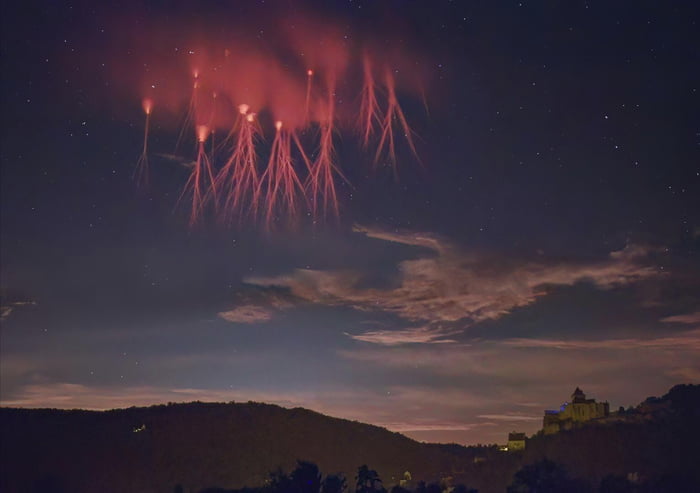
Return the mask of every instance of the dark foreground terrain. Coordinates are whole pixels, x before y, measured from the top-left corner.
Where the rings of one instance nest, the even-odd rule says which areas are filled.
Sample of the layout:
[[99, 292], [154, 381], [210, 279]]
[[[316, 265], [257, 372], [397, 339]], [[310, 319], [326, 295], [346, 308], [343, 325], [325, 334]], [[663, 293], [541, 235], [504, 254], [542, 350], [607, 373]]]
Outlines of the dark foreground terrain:
[[463, 484], [482, 493], [511, 491], [535, 491], [526, 488], [533, 475], [559, 474], [575, 480], [580, 491], [700, 491], [700, 470], [697, 466], [700, 443], [700, 386], [678, 385], [661, 398], [652, 398], [607, 420], [555, 435], [536, 435], [528, 441], [526, 451], [516, 453], [500, 452], [496, 446], [482, 447], [424, 444], [375, 426], [333, 418], [303, 409], [287, 409], [272, 405], [253, 403], [208, 404], [204, 403], [175, 404], [101, 412], [74, 410], [0, 408], [0, 492], [195, 492], [214, 487], [233, 489], [269, 485], [271, 471], [292, 472], [298, 460], [311, 461], [325, 474], [344, 474], [350, 491], [355, 491], [355, 478], [359, 466], [366, 464], [383, 480], [383, 486], [389, 490], [409, 473], [412, 480], [403, 486], [419, 492], [419, 481]]

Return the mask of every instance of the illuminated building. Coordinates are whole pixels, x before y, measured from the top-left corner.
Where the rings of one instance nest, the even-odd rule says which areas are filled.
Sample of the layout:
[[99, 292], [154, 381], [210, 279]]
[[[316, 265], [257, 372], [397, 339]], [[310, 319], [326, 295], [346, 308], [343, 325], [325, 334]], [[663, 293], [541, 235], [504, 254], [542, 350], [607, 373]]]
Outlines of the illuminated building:
[[543, 424], [543, 430], [545, 434], [551, 434], [556, 433], [562, 430], [570, 430], [581, 423], [595, 419], [607, 417], [609, 414], [609, 404], [606, 402], [596, 402], [595, 399], [587, 399], [584, 393], [577, 387], [571, 396], [571, 401], [562, 405], [558, 411], [554, 410], [546, 410], [544, 415]]
[[524, 450], [526, 445], [526, 433], [511, 432], [508, 437], [507, 450], [510, 451]]

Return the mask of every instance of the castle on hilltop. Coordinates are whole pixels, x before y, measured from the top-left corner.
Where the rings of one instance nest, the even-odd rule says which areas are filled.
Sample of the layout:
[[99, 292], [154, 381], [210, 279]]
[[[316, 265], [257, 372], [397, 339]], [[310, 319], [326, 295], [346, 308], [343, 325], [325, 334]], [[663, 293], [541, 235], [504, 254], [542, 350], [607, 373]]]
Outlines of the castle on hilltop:
[[596, 402], [595, 399], [586, 399], [586, 396], [581, 389], [577, 387], [571, 396], [571, 401], [563, 404], [559, 410], [546, 410], [544, 414], [543, 425], [544, 434], [553, 434], [563, 430], [569, 430], [577, 426], [581, 423], [595, 419], [603, 418], [609, 416], [609, 406], [608, 402]]

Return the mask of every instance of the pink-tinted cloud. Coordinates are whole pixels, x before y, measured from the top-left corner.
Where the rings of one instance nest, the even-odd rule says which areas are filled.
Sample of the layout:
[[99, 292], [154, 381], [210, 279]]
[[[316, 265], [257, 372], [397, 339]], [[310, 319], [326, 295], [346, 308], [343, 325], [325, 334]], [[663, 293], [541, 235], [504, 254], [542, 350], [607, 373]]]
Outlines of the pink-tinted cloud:
[[373, 330], [358, 334], [353, 334], [345, 333], [354, 340], [389, 346], [402, 344], [417, 343], [429, 343], [433, 344], [448, 343], [453, 343], [457, 341], [447, 338], [460, 332], [453, 329], [433, 328], [425, 326], [394, 330]]
[[[492, 377], [516, 381], [541, 379], [551, 382], [559, 380], [568, 381], [595, 380], [633, 367], [647, 371], [654, 369], [661, 374], [672, 375], [682, 371], [689, 375], [689, 368], [700, 369], [697, 357], [700, 346], [700, 331], [697, 330], [654, 338], [634, 338], [591, 341], [513, 338], [495, 341], [475, 341], [469, 344], [379, 347], [338, 351], [341, 357], [366, 364], [392, 368], [411, 369], [436, 375], [455, 377], [464, 376]], [[527, 396], [523, 396], [514, 402], [527, 402]]]
[[[633, 245], [611, 254], [604, 260], [580, 262], [556, 260], [519, 261], [463, 251], [446, 241], [428, 234], [400, 233], [356, 227], [354, 231], [366, 234], [369, 238], [427, 248], [426, 256], [420, 258], [399, 262], [399, 286], [392, 289], [367, 288], [361, 285], [362, 273], [354, 271], [297, 270], [288, 275], [264, 278], [260, 277], [246, 279], [250, 284], [267, 287], [287, 288], [294, 296], [309, 302], [332, 305], [348, 305], [360, 310], [372, 311], [379, 310], [394, 313], [408, 321], [435, 324], [465, 320], [476, 322], [503, 317], [516, 308], [531, 304], [540, 297], [547, 296], [547, 286], [568, 286], [584, 281], [592, 283], [602, 290], [630, 284], [661, 275], [655, 267], [643, 263], [648, 248]], [[383, 344], [389, 343], [390, 333], [368, 334], [367, 340], [374, 339]], [[397, 334], [394, 343], [398, 343], [408, 335], [405, 329], [403, 334]], [[414, 332], [408, 339], [416, 338]]]
[[256, 305], [247, 305], [234, 308], [234, 309], [218, 313], [219, 317], [229, 322], [250, 324], [266, 322], [272, 319], [273, 315], [273, 312], [264, 307]]
[[246, 401], [251, 400], [275, 403], [282, 405], [293, 406], [304, 400], [300, 395], [254, 391], [245, 391], [225, 389], [167, 388], [148, 386], [120, 387], [106, 386], [102, 387], [71, 383], [59, 382], [26, 385], [11, 398], [3, 397], [2, 406], [74, 408], [100, 410], [160, 404], [164, 402], [189, 402], [197, 400], [208, 402]]
[[476, 417], [486, 419], [497, 421], [518, 422], [523, 422], [542, 421], [542, 417], [539, 415], [535, 416], [531, 415], [509, 414], [483, 414]]
[[443, 251], [444, 243], [437, 236], [427, 233], [410, 233], [394, 231], [388, 231], [377, 228], [368, 227], [357, 224], [353, 226], [353, 232], [363, 234], [367, 237], [400, 244], [424, 247], [439, 252]]
[[21, 307], [31, 305], [36, 305], [36, 301], [10, 301], [2, 300], [2, 304], [0, 304], [0, 321], [6, 320], [17, 307]]
[[[607, 341], [563, 341], [543, 339], [526, 340], [518, 339], [472, 341], [471, 345], [463, 344], [384, 346], [364, 347], [340, 351], [340, 356], [375, 371], [398, 370], [404, 374], [442, 383], [435, 389], [418, 388], [404, 389], [413, 397], [406, 402], [415, 403], [417, 414], [435, 415], [428, 408], [432, 392], [445, 392], [458, 408], [444, 402], [438, 406], [446, 419], [460, 414], [468, 424], [484, 420], [499, 424], [493, 430], [503, 434], [514, 429], [533, 433], [541, 428], [542, 410], [557, 407], [568, 398], [574, 388], [579, 385], [590, 397], [609, 401], [612, 407], [634, 405], [651, 395], [661, 395], [678, 382], [700, 383], [700, 364], [697, 357], [700, 347], [700, 330], [649, 338], [614, 339]], [[479, 427], [474, 435], [496, 437], [482, 441], [489, 442], [499, 438]], [[476, 397], [470, 389], [480, 389]], [[413, 436], [439, 436], [421, 434]]]
[[547, 348], [565, 350], [598, 349], [615, 350], [638, 350], [643, 348], [654, 349], [680, 349], [700, 351], [700, 329], [663, 337], [653, 338], [638, 338], [595, 340], [566, 340], [515, 338], [503, 340], [501, 344], [508, 346], [526, 348]]
[[470, 431], [485, 426], [495, 426], [495, 424], [487, 423], [469, 423], [448, 421], [430, 420], [424, 420], [408, 423], [402, 422], [388, 423], [384, 423], [383, 427], [393, 431], [404, 433], [433, 431]]
[[695, 311], [697, 312], [691, 313], [671, 316], [661, 319], [661, 322], [669, 323], [692, 324], [696, 324], [700, 326], [700, 311]]
[[[227, 16], [208, 20], [206, 29], [183, 16], [165, 19], [144, 15], [145, 21], [135, 23], [132, 19], [142, 16], [109, 14], [112, 19], [110, 43], [106, 54], [104, 49], [83, 55], [109, 61], [107, 67], [111, 76], [109, 98], [124, 106], [124, 97], [136, 102], [147, 96], [154, 102], [154, 116], [161, 124], [176, 125], [181, 108], [188, 105], [197, 79], [198, 103], [197, 118], [227, 133], [233, 123], [238, 104], [248, 104], [253, 113], [270, 113], [274, 120], [283, 119], [286, 128], [298, 128], [306, 124], [306, 117], [321, 119], [328, 91], [338, 95], [339, 99], [353, 100], [363, 88], [352, 83], [361, 79], [362, 70], [359, 55], [366, 52], [380, 71], [391, 69], [401, 92], [418, 97], [430, 78], [421, 67], [425, 58], [415, 47], [407, 47], [405, 38], [386, 25], [378, 39], [370, 31], [355, 37], [349, 24], [294, 3], [294, 8], [267, 10], [264, 16], [255, 15], [256, 8], [233, 17]], [[346, 105], [338, 108], [336, 117], [341, 125], [351, 126], [356, 119], [350, 111], [342, 111]], [[307, 70], [313, 72], [312, 85], [307, 97]]]
[[241, 293], [238, 297], [238, 299], [232, 308], [218, 313], [219, 317], [230, 322], [237, 323], [251, 324], [267, 322], [273, 318], [277, 312], [288, 309], [294, 306], [292, 300], [280, 293], [273, 292], [259, 293]]

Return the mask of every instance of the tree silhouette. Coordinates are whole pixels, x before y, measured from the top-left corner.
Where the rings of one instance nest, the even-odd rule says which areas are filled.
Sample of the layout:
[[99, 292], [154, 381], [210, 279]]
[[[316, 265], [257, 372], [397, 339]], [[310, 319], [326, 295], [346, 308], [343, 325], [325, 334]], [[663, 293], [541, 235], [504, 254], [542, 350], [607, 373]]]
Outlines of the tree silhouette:
[[269, 490], [274, 493], [279, 492], [289, 492], [293, 491], [292, 481], [289, 475], [286, 474], [280, 469], [271, 473], [268, 482], [269, 486]]
[[409, 490], [398, 485], [395, 485], [390, 491], [390, 493], [411, 493], [410, 490]]
[[547, 459], [544, 459], [538, 462], [524, 466], [514, 476], [512, 484], [507, 489], [507, 493], [557, 493], [561, 492], [576, 493], [583, 493], [591, 490], [586, 483], [569, 478], [565, 469], [563, 466]]
[[434, 482], [428, 484], [424, 481], [420, 480], [417, 485], [415, 492], [418, 493], [441, 493], [442, 489], [439, 484]]
[[382, 482], [377, 472], [368, 468], [367, 465], [363, 465], [358, 468], [356, 479], [356, 493], [363, 493], [386, 492], [385, 488], [381, 485]]
[[469, 488], [462, 484], [458, 484], [452, 489], [452, 493], [478, 493], [478, 489]]
[[602, 478], [599, 489], [599, 493], [633, 493], [633, 485], [625, 476], [613, 475], [612, 474]]
[[345, 478], [342, 474], [332, 474], [327, 476], [323, 481], [322, 488], [322, 493], [344, 493], [347, 487], [347, 482]]
[[293, 493], [319, 493], [321, 488], [321, 475], [318, 466], [313, 463], [305, 461], [297, 461], [297, 468], [291, 473], [290, 478]]

